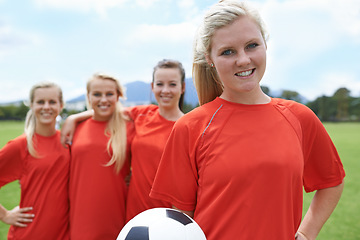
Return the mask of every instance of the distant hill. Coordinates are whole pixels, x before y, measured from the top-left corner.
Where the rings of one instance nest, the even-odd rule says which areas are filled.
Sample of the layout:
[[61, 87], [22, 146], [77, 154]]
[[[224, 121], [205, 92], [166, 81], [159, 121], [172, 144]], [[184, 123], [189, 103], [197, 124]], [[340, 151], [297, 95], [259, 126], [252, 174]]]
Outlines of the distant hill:
[[[134, 81], [124, 85], [126, 93], [126, 99], [123, 103], [128, 106], [143, 104], [148, 104], [152, 102], [156, 102], [155, 97], [152, 92], [150, 83], [148, 83], [141, 81]], [[191, 78], [185, 79], [186, 88], [184, 100], [185, 103], [195, 106], [198, 104], [198, 99], [195, 87]], [[66, 106], [70, 108], [80, 109], [84, 109], [86, 98], [84, 94], [77, 97], [67, 101]]]

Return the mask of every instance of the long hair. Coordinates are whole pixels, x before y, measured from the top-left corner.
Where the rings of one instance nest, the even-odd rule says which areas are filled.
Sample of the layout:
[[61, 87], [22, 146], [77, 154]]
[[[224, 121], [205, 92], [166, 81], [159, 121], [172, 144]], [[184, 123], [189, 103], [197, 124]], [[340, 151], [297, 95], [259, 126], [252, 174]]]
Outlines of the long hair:
[[[107, 144], [107, 150], [111, 157], [110, 161], [104, 166], [110, 166], [115, 164], [115, 170], [118, 174], [125, 161], [126, 155], [126, 145], [127, 141], [126, 130], [126, 124], [127, 118], [124, 114], [123, 107], [119, 100], [116, 102], [115, 110], [107, 124], [105, 131], [105, 135], [109, 136], [109, 140]], [[92, 81], [97, 79], [104, 80], [108, 80], [112, 81], [116, 83], [116, 88], [117, 93], [120, 98], [125, 98], [124, 90], [120, 83], [117, 79], [107, 75], [99, 73], [97, 73], [92, 76], [87, 83], [87, 93], [89, 93], [91, 89], [90, 88]], [[90, 108], [90, 104], [88, 100], [88, 108]]]
[[211, 52], [211, 41], [215, 31], [232, 23], [241, 16], [247, 16], [254, 20], [259, 27], [264, 40], [266, 43], [267, 35], [264, 24], [259, 14], [256, 10], [252, 9], [243, 2], [235, 0], [223, 0], [212, 6], [205, 15], [202, 23], [199, 27], [195, 36], [193, 50], [193, 67], [192, 69], [194, 84], [197, 90], [200, 105], [202, 105], [213, 100], [222, 94], [223, 90], [223, 85], [219, 77], [215, 68], [210, 66], [209, 65], [206, 60], [206, 56], [209, 56]]
[[[152, 81], [154, 84], [155, 76], [155, 72], [160, 68], [172, 68], [179, 69], [181, 76], [181, 85], [182, 89], [185, 85], [184, 86], [185, 80], [185, 71], [180, 61], [168, 59], [164, 59], [160, 61], [159, 61], [153, 70], [153, 77]], [[184, 90], [180, 97], [179, 102], [179, 107], [182, 112], [183, 107], [185, 91], [185, 88]]]
[[[36, 150], [36, 142], [34, 142], [34, 136], [36, 128], [36, 118], [31, 108], [30, 108], [26, 115], [24, 131], [26, 137], [27, 143], [27, 148], [31, 156], [35, 157], [39, 157], [38, 153]], [[37, 84], [36, 84], [31, 88], [29, 96], [29, 100], [30, 106], [33, 104], [35, 96], [35, 90], [42, 88], [55, 88], [58, 90], [59, 94], [59, 102], [60, 102], [62, 106], [64, 106], [63, 95], [61, 88], [56, 84], [51, 82], [42, 82]]]

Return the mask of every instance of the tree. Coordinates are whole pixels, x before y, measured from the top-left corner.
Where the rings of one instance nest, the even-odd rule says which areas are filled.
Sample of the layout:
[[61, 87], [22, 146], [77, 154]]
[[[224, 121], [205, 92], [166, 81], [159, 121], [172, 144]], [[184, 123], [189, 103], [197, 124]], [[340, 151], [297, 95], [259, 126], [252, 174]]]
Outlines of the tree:
[[328, 97], [324, 95], [320, 97], [319, 97], [313, 101], [308, 103], [307, 106], [318, 116], [321, 121], [335, 121], [336, 119], [336, 102], [332, 97]]
[[337, 111], [336, 118], [339, 120], [348, 120], [349, 118], [349, 109], [350, 95], [350, 91], [346, 88], [340, 88], [334, 93], [333, 97], [336, 101], [337, 105]]
[[298, 92], [294, 91], [286, 90], [284, 90], [281, 95], [280, 97], [284, 99], [292, 100], [297, 102], [301, 102], [301, 98]]

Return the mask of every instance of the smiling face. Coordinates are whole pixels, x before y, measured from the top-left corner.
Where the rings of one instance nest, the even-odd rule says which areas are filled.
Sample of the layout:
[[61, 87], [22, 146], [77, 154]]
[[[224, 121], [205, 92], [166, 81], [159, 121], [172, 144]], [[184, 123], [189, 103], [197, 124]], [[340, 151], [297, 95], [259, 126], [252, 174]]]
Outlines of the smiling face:
[[247, 94], [257, 95], [261, 94], [261, 89], [259, 84], [264, 74], [266, 66], [266, 44], [263, 38], [259, 27], [253, 20], [246, 16], [241, 16], [229, 25], [216, 30], [211, 40], [211, 54], [206, 56], [207, 61], [210, 65], [213, 64], [224, 86], [224, 90], [221, 96], [223, 98], [230, 101], [235, 101], [242, 95], [249, 95]]
[[152, 83], [152, 90], [158, 103], [160, 108], [168, 108], [166, 109], [178, 108], [180, 97], [184, 91], [184, 87], [181, 81], [182, 77], [179, 68], [158, 68], [154, 74], [154, 80]]
[[36, 120], [36, 129], [39, 130], [50, 127], [51, 129], [55, 127], [56, 118], [61, 111], [63, 106], [60, 100], [60, 93], [58, 88], [54, 87], [41, 87], [43, 88], [38, 88], [34, 90], [33, 99], [30, 106], [35, 116]]
[[99, 121], [107, 121], [110, 119], [116, 108], [116, 104], [119, 98], [116, 82], [111, 80], [95, 78], [89, 83], [88, 92], [88, 99], [91, 107], [94, 111], [93, 119]]

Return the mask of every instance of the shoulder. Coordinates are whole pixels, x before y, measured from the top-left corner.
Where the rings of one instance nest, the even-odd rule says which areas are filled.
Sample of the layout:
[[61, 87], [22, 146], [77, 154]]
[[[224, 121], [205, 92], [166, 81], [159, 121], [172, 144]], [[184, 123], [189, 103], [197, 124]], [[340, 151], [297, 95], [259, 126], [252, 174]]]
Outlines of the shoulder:
[[287, 117], [290, 122], [294, 122], [295, 118], [299, 123], [304, 132], [304, 130], [314, 130], [321, 126], [322, 124], [320, 120], [314, 112], [308, 107], [303, 104], [290, 100], [278, 99], [274, 99], [274, 106], [286, 117]]
[[22, 144], [26, 144], [27, 141], [26, 136], [25, 134], [21, 134], [21, 135], [9, 141], [8, 143], [16, 144], [20, 145]]
[[317, 117], [313, 111], [310, 108], [303, 104], [290, 100], [288, 100], [276, 98], [275, 100], [274, 98], [274, 106], [276, 106], [280, 108], [285, 108], [289, 110], [298, 117], [302, 119], [313, 118], [317, 118]]
[[150, 105], [140, 105], [126, 108], [126, 112], [128, 116], [132, 119], [135, 119], [137, 116], [154, 112], [158, 111], [159, 106], [152, 104], [148, 104]]
[[211, 119], [222, 107], [222, 106], [221, 102], [216, 99], [212, 101], [196, 108], [182, 116], [181, 118], [176, 121], [175, 126], [178, 125], [182, 125], [193, 126], [194, 129], [203, 125], [207, 125]]
[[2, 150], [9, 149], [26, 149], [27, 144], [26, 135], [24, 134], [21, 135], [15, 138], [8, 141], [3, 148], [1, 148]]

